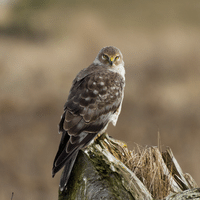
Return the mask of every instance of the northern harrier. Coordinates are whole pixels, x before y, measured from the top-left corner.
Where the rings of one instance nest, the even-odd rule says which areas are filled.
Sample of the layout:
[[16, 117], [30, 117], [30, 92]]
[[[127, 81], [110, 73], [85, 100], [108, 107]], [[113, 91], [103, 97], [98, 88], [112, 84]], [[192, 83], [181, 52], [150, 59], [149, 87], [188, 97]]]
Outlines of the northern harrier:
[[103, 133], [106, 129], [110, 121], [115, 126], [120, 113], [124, 94], [125, 80], [125, 74], [124, 63], [122, 54], [118, 48], [111, 46], [101, 49], [94, 61], [89, 67], [80, 71], [74, 80], [66, 103], [64, 106], [64, 111], [59, 124], [59, 131], [62, 135], [59, 147], [53, 164], [52, 175], [53, 176], [64, 166], [65, 166], [60, 183], [60, 190], [63, 191], [66, 186], [79, 150], [83, 148], [94, 140], [97, 135]]

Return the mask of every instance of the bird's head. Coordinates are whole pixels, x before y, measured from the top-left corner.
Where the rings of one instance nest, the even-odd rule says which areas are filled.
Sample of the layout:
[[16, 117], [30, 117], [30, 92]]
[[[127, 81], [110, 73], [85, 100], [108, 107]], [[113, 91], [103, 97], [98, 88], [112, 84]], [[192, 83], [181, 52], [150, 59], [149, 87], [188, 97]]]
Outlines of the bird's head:
[[118, 48], [111, 46], [107, 47], [105, 47], [101, 49], [96, 58], [94, 62], [96, 64], [98, 64], [106, 66], [111, 67], [111, 68], [117, 66], [121, 64], [124, 65], [123, 58], [122, 54]]

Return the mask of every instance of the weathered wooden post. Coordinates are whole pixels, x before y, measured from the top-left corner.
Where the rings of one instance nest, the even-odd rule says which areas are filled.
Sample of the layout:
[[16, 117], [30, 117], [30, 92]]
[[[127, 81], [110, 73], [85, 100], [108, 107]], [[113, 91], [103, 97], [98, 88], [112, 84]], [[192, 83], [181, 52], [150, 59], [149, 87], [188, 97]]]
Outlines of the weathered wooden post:
[[59, 191], [59, 200], [97, 200], [103, 199], [116, 200], [120, 199], [131, 200], [133, 199], [140, 200], [162, 199], [171, 200], [198, 198], [200, 199], [200, 189], [190, 175], [183, 173], [170, 148], [168, 148], [165, 152], [161, 153], [158, 147], [146, 147], [144, 148], [140, 147], [133, 151], [129, 151], [125, 143], [122, 142], [109, 137], [107, 134], [103, 134], [101, 137], [83, 151], [80, 151], [72, 172], [71, 176], [66, 189], [62, 192]]

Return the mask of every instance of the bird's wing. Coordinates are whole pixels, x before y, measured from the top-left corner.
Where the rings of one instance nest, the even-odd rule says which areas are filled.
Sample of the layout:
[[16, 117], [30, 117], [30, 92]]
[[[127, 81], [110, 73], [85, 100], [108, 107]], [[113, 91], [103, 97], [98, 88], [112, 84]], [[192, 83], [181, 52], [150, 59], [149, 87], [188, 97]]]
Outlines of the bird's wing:
[[62, 132], [62, 136], [58, 152], [55, 158], [53, 168], [53, 175], [59, 170], [60, 170], [67, 160], [69, 160], [74, 153], [88, 144], [108, 123], [111, 117], [116, 111], [119, 107], [122, 100], [124, 83], [123, 78], [117, 73], [107, 70], [97, 70], [92, 73], [88, 73], [88, 75], [80, 76], [76, 77], [80, 77], [74, 81], [67, 101], [64, 108], [65, 110], [60, 122], [59, 127], [60, 132]]

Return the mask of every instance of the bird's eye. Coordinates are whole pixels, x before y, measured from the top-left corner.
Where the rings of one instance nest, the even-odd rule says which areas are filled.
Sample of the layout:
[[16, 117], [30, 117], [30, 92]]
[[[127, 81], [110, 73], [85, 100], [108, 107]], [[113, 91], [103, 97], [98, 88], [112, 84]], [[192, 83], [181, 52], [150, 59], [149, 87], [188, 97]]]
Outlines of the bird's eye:
[[108, 56], [104, 54], [103, 53], [102, 58], [103, 60], [107, 60], [108, 58]]
[[116, 61], [120, 60], [120, 56], [116, 56], [115, 59]]

